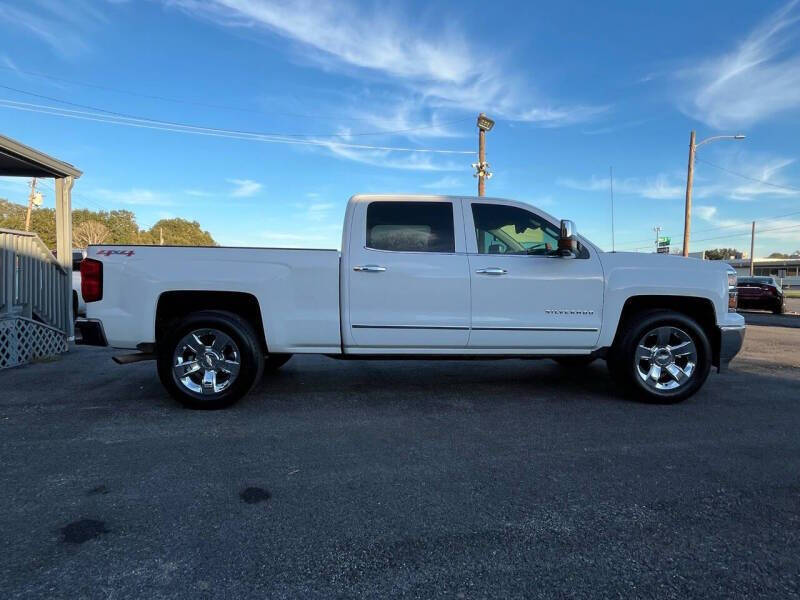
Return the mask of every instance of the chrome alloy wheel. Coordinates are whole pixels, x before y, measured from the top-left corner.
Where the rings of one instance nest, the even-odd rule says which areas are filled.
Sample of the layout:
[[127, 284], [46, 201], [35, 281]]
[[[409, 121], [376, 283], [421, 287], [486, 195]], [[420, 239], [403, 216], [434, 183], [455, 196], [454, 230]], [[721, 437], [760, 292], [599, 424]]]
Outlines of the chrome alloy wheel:
[[172, 361], [173, 376], [178, 383], [189, 391], [199, 394], [210, 395], [221, 393], [231, 386], [239, 374], [241, 363], [241, 355], [238, 347], [232, 338], [220, 330], [208, 328], [194, 330], [183, 337], [177, 344]]
[[637, 345], [634, 360], [638, 375], [647, 386], [658, 391], [671, 391], [685, 386], [691, 379], [696, 367], [698, 359], [697, 350], [690, 336], [683, 330], [673, 326], [661, 326], [650, 331], [641, 337]]

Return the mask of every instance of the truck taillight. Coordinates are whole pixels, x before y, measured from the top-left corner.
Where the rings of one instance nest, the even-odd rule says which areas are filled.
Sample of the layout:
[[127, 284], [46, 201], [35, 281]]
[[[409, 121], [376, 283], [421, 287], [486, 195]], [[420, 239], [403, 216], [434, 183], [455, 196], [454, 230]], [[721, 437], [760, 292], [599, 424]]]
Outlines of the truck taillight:
[[103, 294], [103, 266], [101, 262], [90, 258], [86, 258], [80, 263], [81, 281], [81, 290], [83, 298], [85, 302], [93, 302], [102, 300]]

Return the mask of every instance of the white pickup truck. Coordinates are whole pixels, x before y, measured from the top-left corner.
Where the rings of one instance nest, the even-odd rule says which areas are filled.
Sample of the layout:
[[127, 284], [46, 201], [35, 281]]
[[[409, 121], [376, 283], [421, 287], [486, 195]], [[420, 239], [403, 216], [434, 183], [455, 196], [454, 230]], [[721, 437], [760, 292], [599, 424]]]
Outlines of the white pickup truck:
[[571, 221], [560, 221], [529, 205], [508, 200], [469, 197], [360, 195], [351, 198], [346, 208], [341, 250], [134, 246], [91, 246], [81, 268], [83, 297], [87, 304], [87, 318], [76, 323], [82, 342], [141, 351], [114, 359], [122, 363], [155, 358], [161, 382], [179, 400], [192, 408], [220, 408], [234, 403], [258, 382], [264, 370], [277, 369], [296, 353], [317, 353], [339, 358], [552, 358], [573, 369], [602, 357], [620, 386], [651, 402], [677, 402], [690, 396], [704, 384], [712, 365], [721, 370], [741, 348], [745, 330], [743, 317], [736, 312], [736, 274], [724, 263], [653, 254], [604, 252], [577, 234]]

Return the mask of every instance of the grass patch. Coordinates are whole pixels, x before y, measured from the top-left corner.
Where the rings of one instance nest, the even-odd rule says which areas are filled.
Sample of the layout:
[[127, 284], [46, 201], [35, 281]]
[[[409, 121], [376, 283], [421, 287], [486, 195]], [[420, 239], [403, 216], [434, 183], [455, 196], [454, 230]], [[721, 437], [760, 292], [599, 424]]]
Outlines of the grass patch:
[[800, 289], [788, 289], [784, 290], [785, 297], [790, 298], [800, 298]]

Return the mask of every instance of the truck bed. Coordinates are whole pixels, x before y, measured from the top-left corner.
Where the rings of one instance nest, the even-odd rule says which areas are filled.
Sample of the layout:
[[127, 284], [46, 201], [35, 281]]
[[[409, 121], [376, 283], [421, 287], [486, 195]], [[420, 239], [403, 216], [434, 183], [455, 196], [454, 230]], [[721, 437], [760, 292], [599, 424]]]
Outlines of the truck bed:
[[134, 348], [140, 343], [154, 342], [156, 312], [159, 300], [164, 293], [180, 291], [235, 292], [253, 295], [258, 302], [270, 352], [307, 352], [332, 353], [341, 351], [339, 311], [339, 253], [335, 250], [281, 249], [265, 248], [101, 245], [89, 247], [88, 258], [100, 258], [103, 262], [104, 298], [90, 305], [90, 317], [102, 320], [109, 345], [120, 348]]

